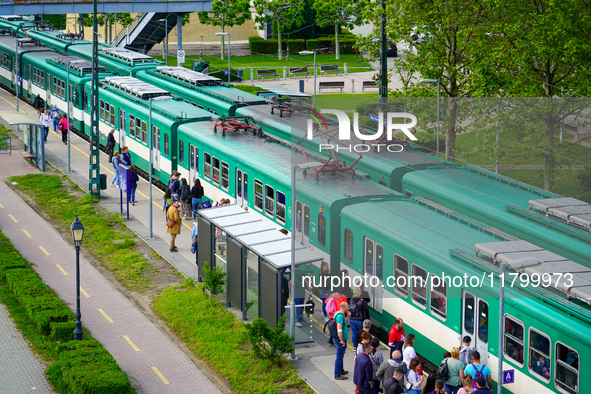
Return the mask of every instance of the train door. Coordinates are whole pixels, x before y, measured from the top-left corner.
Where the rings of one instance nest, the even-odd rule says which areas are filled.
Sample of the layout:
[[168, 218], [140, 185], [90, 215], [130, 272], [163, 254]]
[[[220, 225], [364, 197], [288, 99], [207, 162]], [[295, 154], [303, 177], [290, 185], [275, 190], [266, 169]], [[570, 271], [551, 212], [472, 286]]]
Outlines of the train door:
[[246, 173], [241, 170], [237, 169], [236, 172], [236, 178], [237, 182], [236, 187], [236, 193], [237, 205], [244, 208], [248, 206], [248, 177], [247, 173]]
[[51, 106], [51, 94], [52, 86], [52, 78], [50, 74], [48, 72], [47, 74], [47, 78], [46, 97], [46, 108], [50, 108]]
[[119, 143], [120, 147], [125, 146], [126, 146], [126, 128], [127, 124], [126, 119], [126, 113], [123, 109], [119, 109]]
[[471, 337], [472, 341], [471, 346], [481, 354], [481, 362], [486, 365], [488, 360], [488, 342], [489, 304], [485, 301], [464, 290], [463, 298], [462, 337], [467, 335]]
[[309, 246], [310, 214], [309, 206], [299, 201], [296, 201], [296, 242], [297, 242], [307, 247]]
[[16, 90], [17, 85], [16, 72], [16, 65], [14, 57], [11, 57], [12, 63], [11, 71], [12, 77], [11, 76], [12, 83]]
[[32, 90], [33, 78], [34, 78], [32, 74], [31, 69], [32, 66], [29, 63], [28, 68], [28, 84], [27, 82], [28, 88], [28, 92], [30, 98], [32, 95]]
[[153, 148], [152, 152], [153, 158], [152, 158], [154, 170], [160, 171], [160, 141], [161, 143], [160, 136], [160, 128], [152, 126], [153, 128], [152, 143], [153, 141]]
[[197, 147], [191, 144], [189, 144], [190, 156], [190, 173], [189, 175], [191, 188], [193, 184], [194, 186], [194, 182], [199, 176], [199, 169], [198, 165], [199, 161], [199, 151]]
[[370, 305], [373, 309], [382, 314], [382, 294], [383, 272], [383, 247], [378, 243], [366, 237], [365, 238], [365, 243], [364, 272], [368, 279], [368, 283], [369, 287], [366, 286], [365, 290], [368, 292], [371, 300]]

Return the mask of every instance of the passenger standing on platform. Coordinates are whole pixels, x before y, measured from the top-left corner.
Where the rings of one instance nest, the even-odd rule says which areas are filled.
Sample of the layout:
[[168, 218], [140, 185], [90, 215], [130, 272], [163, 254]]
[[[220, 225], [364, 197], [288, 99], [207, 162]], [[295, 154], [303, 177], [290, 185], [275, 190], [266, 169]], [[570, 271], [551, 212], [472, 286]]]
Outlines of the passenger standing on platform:
[[[436, 389], [437, 374], [430, 374], [427, 378], [427, 380], [425, 384], [420, 393], [421, 394], [431, 394], [432, 391]], [[422, 373], [420, 370], [420, 362], [419, 365], [419, 369], [417, 369], [417, 374], [422, 377]]]
[[472, 356], [473, 350], [470, 346], [471, 342], [471, 337], [467, 335], [463, 337], [462, 341], [462, 345], [460, 348], [459, 360], [463, 362], [465, 366], [466, 366], [472, 362]]
[[463, 387], [458, 390], [458, 394], [469, 394], [475, 391], [476, 390], [472, 387], [473, 385], [473, 381], [471, 375], [464, 375], [463, 380], [462, 378]]
[[476, 394], [487, 394], [492, 390], [487, 389], [487, 383], [484, 377], [479, 377], [475, 379], [476, 386], [477, 384], [477, 389], [472, 393]]
[[167, 189], [163, 198], [163, 211], [166, 212], [168, 207], [172, 206], [173, 202], [177, 200], [179, 200], [174, 196], [173, 196], [171, 191], [169, 190], [171, 189]]
[[[362, 291], [360, 287], [356, 287], [353, 292], [353, 296], [350, 301], [349, 307], [351, 318], [350, 324], [351, 322], [352, 336], [353, 340], [356, 340], [356, 335], [358, 331], [362, 330], [363, 326], [363, 321], [369, 318], [369, 309], [367, 304], [365, 300], [361, 296]], [[354, 347], [356, 347], [358, 343], [354, 343]]]
[[326, 311], [326, 303], [325, 305], [326, 300], [331, 293], [330, 290], [330, 271], [328, 263], [324, 260], [321, 264], [321, 271], [319, 275], [320, 283], [320, 287], [319, 292], [321, 297], [322, 303], [322, 310], [324, 317], [324, 321], [327, 322], [330, 320]]
[[339, 311], [336, 312], [334, 316], [337, 328], [338, 338], [333, 338], [336, 349], [335, 372], [334, 370], [335, 380], [346, 380], [349, 378], [343, 375], [348, 374], [348, 371], [344, 370], [343, 364], [344, 356], [346, 350], [348, 337], [348, 311], [349, 307], [346, 302], [341, 302]]
[[412, 359], [418, 359], [418, 357], [413, 347], [415, 342], [415, 335], [413, 334], [409, 334], [405, 339], [403, 347], [403, 362], [408, 366], [406, 367], [410, 368], [410, 364]]
[[175, 245], [175, 240], [177, 235], [181, 234], [181, 220], [179, 214], [178, 208], [180, 204], [178, 200], [174, 200], [173, 204], [170, 207], [167, 212], [167, 220], [171, 220], [174, 222], [172, 227], [167, 227], [167, 233], [170, 233], [171, 237], [170, 246], [170, 252], [178, 252], [178, 248]]
[[181, 203], [181, 207], [183, 215], [184, 220], [187, 216], [192, 216], [192, 209], [190, 187], [187, 182], [186, 178], [182, 178], [180, 187], [179, 191], [179, 195]]
[[391, 354], [394, 350], [398, 350], [402, 352], [402, 348], [404, 343], [405, 338], [404, 323], [402, 318], [397, 318], [394, 324], [391, 328], [389, 334], [389, 346], [391, 350]]
[[373, 391], [373, 380], [372, 376], [373, 372], [371, 359], [370, 359], [369, 355], [372, 349], [369, 344], [363, 344], [362, 349], [362, 353], [358, 354], [355, 360], [354, 379], [354, 383], [357, 387], [358, 393], [361, 394], [371, 394]]
[[115, 130], [116, 129], [112, 128], [109, 133], [107, 137], [107, 142], [106, 146], [105, 151], [108, 154], [109, 160], [108, 162], [111, 163], [115, 147], [115, 141], [114, 134]]
[[435, 389], [428, 394], [444, 394], [444, 384], [443, 380], [436, 380], [435, 385]]
[[371, 335], [367, 332], [363, 331], [360, 337], [360, 341], [354, 349], [355, 349], [355, 357], [363, 352], [363, 345], [365, 344], [369, 344], [371, 340]]
[[479, 351], [473, 351], [472, 358], [473, 362], [465, 367], [463, 371], [460, 371], [460, 376], [463, 380], [464, 375], [469, 374], [472, 378], [474, 380], [479, 377], [483, 377], [486, 381], [486, 386], [489, 391], [492, 391], [492, 373], [488, 366], [481, 364], [480, 359], [481, 357]]
[[457, 394], [458, 390], [462, 387], [460, 373], [465, 367], [462, 361], [459, 360], [459, 349], [454, 347], [451, 351], [451, 357], [447, 360], [448, 368], [448, 377], [445, 382], [445, 393], [450, 394]]
[[137, 187], [137, 182], [139, 181], [139, 177], [137, 173], [136, 172], [135, 166], [131, 166], [130, 169], [130, 180], [129, 184], [130, 192], [130, 198], [133, 206], [134, 205], [135, 206], [136, 199], [135, 198], [135, 194]]
[[356, 335], [353, 339], [355, 344], [357, 344], [359, 343], [361, 339], [360, 338], [362, 333], [365, 332], [369, 333], [371, 328], [371, 320], [367, 319], [363, 321], [363, 326], [362, 330], [358, 330]]
[[194, 184], [194, 185], [191, 190], [192, 204], [193, 216], [193, 220], [196, 221], [196, 215], [199, 209], [199, 206], [202, 202], [202, 198], [204, 194], [204, 190], [199, 179], [195, 179]]
[[400, 369], [403, 375], [405, 375], [407, 370], [407, 366], [402, 360], [402, 356], [400, 351], [397, 350], [392, 353], [390, 360], [383, 362], [376, 373], [376, 377], [381, 380], [381, 384], [385, 392], [386, 382], [394, 373], [396, 369]]
[[372, 386], [373, 390], [373, 394], [378, 394], [380, 389], [380, 380], [376, 375], [377, 371], [383, 362], [384, 361], [383, 354], [378, 349], [380, 345], [380, 341], [377, 337], [373, 337], [370, 343], [372, 351], [368, 354], [372, 363], [372, 369], [373, 367], [372, 375], [372, 379], [373, 383]]
[[57, 133], [60, 119], [61, 119], [61, 113], [59, 109], [58, 109], [56, 105], [54, 105], [50, 115], [51, 115], [53, 122], [53, 124], [54, 132]]
[[121, 158], [121, 162], [122, 164], [127, 166], [131, 166], [132, 162], [130, 154], [127, 146], [123, 146], [122, 149]]
[[69, 128], [69, 123], [67, 114], [63, 114], [58, 127], [61, 132], [62, 136], [62, 140], [65, 145], [67, 145], [68, 132]]
[[333, 291], [340, 294], [341, 294], [347, 298], [347, 303], [350, 303], [350, 300], [353, 295], [353, 292], [351, 291], [350, 284], [351, 283], [348, 271], [347, 269], [342, 269], [340, 273], [340, 285], [335, 288], [337, 289]]
[[51, 122], [51, 116], [48, 111], [46, 108], [41, 116], [40, 115], [39, 122], [43, 125], [45, 143], [47, 143], [48, 133], [49, 133], [49, 129]]
[[192, 243], [191, 248], [191, 252], [195, 254], [196, 256], [196, 263], [197, 267], [199, 265], [198, 254], [199, 254], [198, 247], [198, 225], [195, 221], [191, 234]]
[[[295, 280], [295, 294], [294, 301], [295, 305], [303, 305], [305, 302], [305, 289], [303, 285], [303, 277], [304, 275], [299, 266], [295, 266], [295, 272], [292, 273], [292, 280]], [[298, 327], [302, 327], [303, 307], [303, 306], [296, 307], [296, 312], [297, 322], [294, 324]]]
[[37, 116], [40, 117], [45, 106], [45, 102], [44, 101], [40, 96], [40, 94], [38, 94], [35, 98], [33, 102], [33, 106], [37, 111]]
[[423, 381], [424, 377], [419, 375], [417, 371], [418, 371], [420, 364], [419, 360], [413, 358], [410, 363], [408, 372], [407, 379], [411, 386], [412, 387], [405, 392], [411, 394], [420, 394], [421, 390], [421, 385]]
[[403, 394], [404, 390], [404, 377], [405, 373], [400, 368], [396, 368], [393, 373], [393, 377], [390, 378], [384, 381], [383, 390], [384, 394]]
[[180, 187], [180, 183], [179, 178], [181, 174], [178, 172], [173, 172], [168, 184], [168, 189], [170, 189], [172, 194], [178, 199], [179, 195], [178, 195]]
[[111, 186], [113, 186], [116, 181], [117, 183], [116, 187], [119, 187], [119, 167], [120, 161], [119, 156], [119, 152], [115, 152], [114, 154], [112, 163], [114, 171], [115, 176], [111, 183]]

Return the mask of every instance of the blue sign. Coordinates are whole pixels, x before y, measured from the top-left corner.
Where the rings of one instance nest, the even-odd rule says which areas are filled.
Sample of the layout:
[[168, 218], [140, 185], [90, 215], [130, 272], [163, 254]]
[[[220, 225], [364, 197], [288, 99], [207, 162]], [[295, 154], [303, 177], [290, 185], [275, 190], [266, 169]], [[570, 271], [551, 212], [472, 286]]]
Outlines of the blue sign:
[[18, 81], [19, 83], [23, 82], [23, 77], [18, 77]]
[[514, 370], [505, 370], [507, 371], [503, 371], [503, 384], [507, 384], [514, 383]]
[[[374, 122], [379, 123], [379, 116], [377, 115], [369, 114], [368, 116], [369, 120], [373, 121]], [[386, 124], [386, 119], [383, 120], [384, 124]]]
[[119, 164], [119, 177], [120, 187], [121, 191], [125, 193], [129, 193], [128, 187], [130, 179], [130, 172], [129, 167], [122, 164]]
[[224, 70], [224, 75], [228, 75], [228, 70]]

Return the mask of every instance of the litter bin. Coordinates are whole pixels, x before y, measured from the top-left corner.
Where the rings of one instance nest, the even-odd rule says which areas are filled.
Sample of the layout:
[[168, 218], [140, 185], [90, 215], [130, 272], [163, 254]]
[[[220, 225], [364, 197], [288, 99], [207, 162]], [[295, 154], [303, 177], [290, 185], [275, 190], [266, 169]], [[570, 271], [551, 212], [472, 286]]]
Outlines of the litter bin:
[[237, 70], [237, 82], [241, 82], [243, 77], [243, 71], [245, 70]]
[[100, 174], [100, 189], [102, 190], [106, 190], [107, 188], [107, 175], [105, 174]]

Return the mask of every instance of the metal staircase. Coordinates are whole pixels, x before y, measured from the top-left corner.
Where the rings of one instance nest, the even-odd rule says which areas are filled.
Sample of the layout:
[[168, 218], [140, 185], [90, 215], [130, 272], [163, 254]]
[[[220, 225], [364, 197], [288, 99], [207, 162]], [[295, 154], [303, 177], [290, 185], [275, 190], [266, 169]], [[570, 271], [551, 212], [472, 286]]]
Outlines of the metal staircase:
[[[151, 12], [147, 13], [139, 13], [131, 24], [121, 31], [114, 40], [112, 45], [122, 48], [133, 50], [142, 53], [146, 53], [150, 51], [154, 45], [162, 42], [170, 31], [176, 27], [177, 22], [177, 18], [176, 14], [170, 13], [160, 13]], [[165, 30], [168, 26], [168, 32]], [[165, 23], [164, 19], [168, 20]]]

